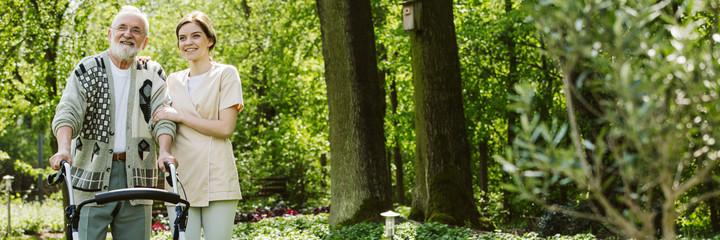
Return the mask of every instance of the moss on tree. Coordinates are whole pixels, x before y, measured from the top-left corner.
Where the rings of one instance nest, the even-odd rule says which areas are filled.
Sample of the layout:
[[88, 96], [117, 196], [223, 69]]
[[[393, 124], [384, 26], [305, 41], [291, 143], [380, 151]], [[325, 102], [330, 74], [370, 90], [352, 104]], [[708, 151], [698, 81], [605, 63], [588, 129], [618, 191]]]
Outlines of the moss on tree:
[[364, 202], [352, 217], [339, 223], [334, 227], [337, 229], [342, 227], [354, 225], [363, 222], [379, 222], [383, 221], [383, 217], [379, 214], [382, 212], [390, 209], [392, 204], [386, 200], [385, 201], [377, 199], [368, 199], [362, 202]]
[[460, 177], [450, 171], [442, 171], [433, 177], [430, 182], [430, 187], [429, 210], [427, 217], [427, 221], [441, 223], [456, 226], [463, 226], [486, 231], [495, 229], [494, 224], [486, 218], [482, 218], [473, 202], [468, 203], [463, 201], [473, 201], [473, 196], [468, 196], [470, 193], [463, 191], [463, 184]]
[[425, 213], [421, 210], [417, 208], [412, 208], [409, 214], [408, 218], [412, 220], [420, 222], [424, 222], [425, 220]]

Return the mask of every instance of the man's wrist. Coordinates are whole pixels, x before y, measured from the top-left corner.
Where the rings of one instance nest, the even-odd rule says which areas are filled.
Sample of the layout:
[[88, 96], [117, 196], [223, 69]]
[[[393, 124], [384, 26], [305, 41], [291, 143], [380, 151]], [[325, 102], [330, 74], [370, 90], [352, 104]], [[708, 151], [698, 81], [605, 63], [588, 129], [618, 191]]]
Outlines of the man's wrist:
[[58, 147], [58, 152], [63, 152], [68, 153], [70, 152], [70, 148], [68, 145], [67, 147], [63, 146], [64, 147]]

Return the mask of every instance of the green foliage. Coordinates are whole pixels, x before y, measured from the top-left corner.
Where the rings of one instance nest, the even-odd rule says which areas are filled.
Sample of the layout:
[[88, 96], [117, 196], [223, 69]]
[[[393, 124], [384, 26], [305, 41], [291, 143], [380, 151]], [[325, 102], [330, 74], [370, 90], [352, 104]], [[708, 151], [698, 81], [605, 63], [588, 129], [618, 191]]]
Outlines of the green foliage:
[[407, 219], [410, 213], [412, 207], [401, 205], [394, 207], [393, 211], [398, 213], [400, 218], [403, 218]]
[[[331, 231], [327, 222], [328, 214], [323, 213], [315, 215], [301, 215], [286, 217], [269, 218], [253, 223], [239, 223], [234, 226], [232, 239], [236, 240], [265, 239], [335, 239], [339, 240], [352, 239], [384, 239], [384, 225], [377, 223], [363, 223]], [[56, 194], [43, 203], [23, 200], [14, 196], [12, 200], [12, 233], [8, 239], [32, 239], [43, 233], [51, 233], [62, 234], [63, 228], [63, 211], [60, 192]], [[468, 239], [542, 239], [535, 233], [530, 233], [520, 236], [498, 231], [481, 234], [475, 234], [466, 229], [460, 228], [453, 228], [437, 223], [419, 224], [411, 222], [404, 222], [395, 225], [395, 239], [402, 240]], [[3, 199], [0, 203], [0, 225], [0, 235], [4, 235], [6, 223], [5, 203]], [[571, 237], [558, 235], [552, 236], [545, 239], [595, 239], [591, 234], [584, 234]], [[153, 233], [151, 239], [170, 239], [173, 234], [169, 231], [158, 231]]]
[[[45, 175], [51, 172], [46, 163], [44, 169], [39, 168], [37, 149], [38, 136], [24, 122], [28, 119], [24, 119], [13, 122], [5, 127], [4, 135], [0, 134], [0, 144], [5, 152], [0, 153], [0, 176], [10, 175], [15, 177], [12, 188], [18, 191], [22, 190], [24, 191], [36, 187], [38, 182], [38, 176]], [[48, 156], [50, 149], [44, 149], [44, 156]], [[32, 195], [37, 195], [39, 192], [33, 192]]]
[[38, 176], [46, 176], [50, 174], [57, 172], [48, 167], [43, 169], [37, 168], [32, 167], [31, 165], [16, 159], [15, 164], [15, 170], [21, 174], [29, 176], [37, 177]]
[[[582, 218], [578, 218], [553, 211], [548, 211], [538, 220], [538, 234], [543, 237], [546, 237], [558, 234], [569, 235], [591, 232], [598, 232], [605, 227], [598, 222]], [[563, 206], [563, 208], [586, 213], [590, 213], [591, 211], [589, 207], [583, 200], [576, 204], [568, 204], [568, 206]]]
[[[374, 26], [375, 32], [378, 67], [382, 79], [384, 78], [386, 98], [385, 130], [386, 140], [385, 144], [389, 153], [393, 147], [399, 147], [402, 160], [402, 170], [392, 164], [391, 171], [404, 171], [404, 178], [401, 182], [405, 182], [406, 197], [413, 189], [409, 186], [414, 186], [414, 180], [413, 162], [415, 150], [414, 108], [413, 95], [414, 87], [412, 83], [412, 75], [409, 36], [402, 28], [401, 10], [396, 1], [387, 0], [372, 1]], [[393, 109], [392, 91], [396, 92], [397, 107]], [[392, 174], [393, 186], [396, 182], [396, 175]]]
[[[544, 52], [545, 44], [532, 23], [524, 20], [534, 12], [525, 10], [519, 7], [533, 1], [511, 1], [512, 5], [510, 11], [505, 8], [506, 1], [489, 1], [463, 0], [455, 2], [454, 12], [463, 83], [463, 100], [470, 144], [473, 156], [473, 173], [479, 167], [477, 159], [486, 158], [504, 151], [510, 131], [508, 127], [508, 117], [512, 110], [508, 97], [514, 90], [509, 81], [520, 83], [536, 83], [539, 98], [534, 103], [532, 110], [546, 118], [555, 117], [560, 118], [564, 117], [562, 100], [558, 94], [562, 83], [557, 70]], [[500, 223], [527, 215], [537, 215], [542, 214], [527, 201], [521, 201], [511, 192], [503, 192], [502, 184], [507, 176], [496, 161], [487, 160], [489, 193], [499, 194], [508, 199], [507, 204], [499, 211], [488, 214], [501, 215], [492, 217], [493, 222]], [[474, 174], [473, 184], [476, 194], [481, 192], [478, 175]], [[511, 57], [515, 57], [517, 66], [515, 70], [510, 69], [509, 62]], [[515, 52], [509, 52], [509, 43], [514, 43]]]
[[[478, 197], [475, 198], [478, 199], [479, 211], [483, 213], [483, 217], [489, 218], [489, 222], [494, 223], [503, 223], [503, 217], [509, 214], [507, 209], [504, 209], [503, 202], [503, 197], [502, 193], [496, 192], [483, 193]], [[531, 208], [534, 207], [531, 202]]]
[[568, 236], [556, 235], [545, 238], [539, 236], [537, 233], [533, 232], [527, 233], [520, 236], [507, 233], [505, 233], [498, 231], [482, 235], [481, 235], [476, 239], [480, 240], [484, 239], [486, 240], [497, 239], [510, 240], [529, 239], [527, 240], [536, 239], [559, 240], [570, 240], [572, 239], [581, 240], [598, 239], [594, 235], [590, 234], [580, 234], [573, 236]]
[[[35, 235], [46, 232], [56, 233], [64, 231], [64, 215], [60, 193], [57, 193], [45, 202], [41, 203], [37, 201], [29, 201], [20, 197], [19, 194], [11, 196], [10, 206], [11, 214], [11, 224], [10, 235], [14, 236], [29, 235]], [[4, 192], [0, 198], [0, 227], [0, 235], [5, 235], [7, 231], [7, 218], [8, 214], [7, 209], [7, 199]]]
[[[720, 136], [714, 129], [720, 124], [717, 68], [719, 52], [709, 33], [702, 28], [709, 19], [702, 14], [711, 11], [710, 6], [689, 4], [674, 11], [675, 2], [639, 1], [615, 2], [598, 0], [566, 2], [550, 0], [533, 4], [533, 20], [548, 42], [549, 51], [564, 72], [564, 91], [568, 105], [568, 123], [547, 123], [532, 111], [537, 86], [530, 84], [517, 88], [516, 109], [521, 115], [517, 139], [504, 156], [496, 156], [507, 172], [513, 175], [513, 186], [524, 198], [533, 200], [555, 211], [598, 220], [609, 224], [627, 237], [652, 239], [660, 228], [663, 238], [675, 238], [674, 226], [677, 216], [697, 203], [683, 197], [700, 183], [709, 179], [709, 173], [718, 163], [717, 140]], [[589, 214], [564, 209], [546, 202], [552, 185], [575, 186], [602, 210]], [[701, 199], [717, 196], [717, 192], [702, 192], [692, 197]]]
[[417, 224], [410, 222], [405, 222], [398, 224], [396, 222], [395, 228], [394, 239], [403, 240], [410, 240], [417, 239], [417, 236], [418, 224]]
[[[327, 130], [327, 110], [320, 44], [320, 32], [314, 1], [282, 1], [278, 2], [250, 2], [241, 6], [224, 2], [225, 8], [213, 8], [216, 14], [210, 16], [222, 16], [227, 13], [243, 17], [243, 21], [235, 21], [236, 17], [217, 17], [224, 35], [228, 39], [227, 48], [218, 47], [217, 56], [227, 59], [228, 63], [237, 65], [243, 82], [246, 108], [239, 115], [236, 134], [232, 137], [238, 160], [238, 170], [243, 181], [243, 189], [253, 191], [252, 179], [273, 176], [288, 176], [289, 202], [300, 205], [310, 200], [328, 198], [329, 184], [327, 159], [322, 160], [329, 150]], [[234, 10], [229, 12], [224, 9]]]
[[[469, 230], [462, 228], [451, 228], [446, 225], [438, 223], [428, 223], [419, 225], [409, 222], [405, 222], [395, 225], [395, 232], [394, 239], [411, 240], [457, 239], [469, 239], [473, 235]], [[362, 223], [331, 231], [326, 239], [330, 240], [353, 239], [388, 239], [384, 237], [384, 225], [377, 223]]]
[[422, 225], [417, 228], [417, 239], [428, 239], [426, 240], [435, 239], [441, 240], [462, 239], [468, 239], [472, 234], [469, 230], [460, 228], [451, 228], [446, 225], [437, 223], [430, 222]]
[[[93, 42], [103, 36], [94, 37], [86, 30], [86, 22], [92, 21], [86, 10], [95, 4], [94, 0], [76, 2], [70, 7], [70, 1], [39, 1], [11, 0], [3, 3], [0, 7], [0, 22], [4, 26], [0, 32], [0, 44], [4, 45], [0, 59], [0, 97], [4, 100], [0, 105], [0, 145], [8, 154], [11, 160], [1, 162], [0, 175], [11, 174], [15, 176], [18, 189], [27, 190], [35, 183], [36, 175], [28, 175], [16, 172], [14, 164], [17, 160], [34, 167], [38, 167], [38, 158], [37, 145], [38, 135], [43, 134], [45, 145], [43, 155], [46, 159], [52, 152], [47, 130], [64, 82], [62, 82], [76, 62], [87, 54], [86, 50], [94, 46]], [[83, 25], [82, 32], [75, 28]], [[29, 169], [26, 165], [20, 169]]]
[[365, 223], [360, 223], [350, 226], [344, 227], [340, 229], [331, 231], [329, 236], [325, 239], [330, 240], [356, 239], [367, 240], [377, 240], [382, 239], [382, 236], [384, 233], [383, 225], [376, 223], [363, 222]]
[[300, 215], [289, 217], [280, 217], [269, 219], [265, 219], [256, 223], [239, 223], [235, 225], [233, 239], [318, 239], [325, 239], [329, 232], [329, 226], [327, 223], [327, 214], [324, 213], [316, 215]]
[[9, 158], [8, 154], [2, 150], [0, 150], [0, 162], [2, 162], [8, 160]]
[[681, 235], [687, 237], [704, 238], [713, 234], [711, 223], [708, 219], [710, 219], [710, 212], [709, 206], [704, 204], [696, 207], [689, 210], [683, 214], [681, 214], [677, 222]]

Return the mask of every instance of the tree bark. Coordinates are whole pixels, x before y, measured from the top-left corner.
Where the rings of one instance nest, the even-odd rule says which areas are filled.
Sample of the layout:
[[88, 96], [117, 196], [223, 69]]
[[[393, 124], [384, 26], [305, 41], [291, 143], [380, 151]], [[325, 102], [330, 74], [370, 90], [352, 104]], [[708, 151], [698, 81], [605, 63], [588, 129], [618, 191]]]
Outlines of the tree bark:
[[480, 188], [485, 194], [489, 194], [489, 183], [488, 168], [488, 164], [490, 159], [489, 154], [489, 150], [487, 140], [483, 139], [479, 140], [478, 147], [479, 147], [478, 152], [479, 156], [478, 171], [478, 176]]
[[318, 12], [321, 25], [329, 110], [330, 130], [331, 200], [332, 205], [328, 222], [333, 227], [346, 226], [361, 222], [381, 220], [380, 212], [392, 209], [390, 175], [386, 167], [388, 163], [385, 156], [383, 119], [385, 112], [385, 105], [383, 85], [379, 80], [375, 48], [375, 42], [371, 16], [370, 0], [317, 0]]
[[[503, 41], [508, 52], [508, 72], [506, 76], [506, 89], [507, 93], [506, 96], [512, 95], [516, 95], [514, 88], [517, 81], [517, 57], [515, 53], [516, 44], [514, 40], [514, 27], [511, 23], [504, 31]], [[508, 98], [506, 112], [507, 128], [507, 142], [508, 146], [512, 146], [516, 137], [515, 130], [515, 126], [519, 115], [512, 109], [510, 109], [510, 102]], [[509, 214], [506, 217], [506, 222], [511, 222], [513, 216], [518, 216], [514, 212], [509, 200], [515, 195], [504, 189], [503, 190], [503, 201], [504, 209], [508, 210]], [[505, 9], [506, 17], [510, 19], [510, 13], [512, 10], [512, 0], [505, 0]], [[504, 182], [510, 182], [512, 181], [507, 174], [503, 174], [502, 178]]]
[[[395, 184], [396, 188], [395, 191], [397, 195], [397, 202], [401, 205], [405, 205], [404, 171], [399, 139], [399, 136], [395, 135], [394, 138], [394, 144], [393, 151], [395, 170]], [[393, 78], [390, 89], [391, 92], [390, 97], [392, 108], [392, 112], [395, 116], [397, 113], [398, 102], [397, 87], [396, 80]], [[399, 124], [397, 120], [393, 121], [394, 129], [398, 129]]]
[[[710, 213], [710, 222], [711, 228], [713, 232], [720, 232], [720, 212], [717, 205], [720, 205], [720, 201], [718, 201], [718, 197], [707, 199], [706, 203], [709, 207]], [[711, 179], [704, 184], [706, 192], [710, 192], [717, 188], [716, 182]]]
[[[541, 100], [537, 107], [539, 116], [540, 114], [540, 119], [552, 119], [550, 114], [553, 107], [553, 96], [555, 93], [555, 83], [556, 79], [551, 76], [551, 71], [555, 68], [550, 67], [551, 63], [546, 54], [541, 54], [541, 68], [543, 76], [541, 84], [545, 86], [540, 93], [540, 98]], [[546, 49], [546, 47], [543, 38], [540, 39], [541, 45], [541, 49]]]
[[486, 229], [489, 227], [481, 226], [479, 213], [475, 204], [471, 182], [470, 153], [464, 117], [459, 59], [453, 17], [453, 2], [449, 0], [439, 0], [437, 1], [417, 1], [422, 4], [420, 13], [421, 30], [410, 32], [415, 96], [414, 94], [416, 128], [415, 189], [410, 217], [417, 220], [443, 223], [453, 225], [465, 225], [469, 223], [476, 228]]

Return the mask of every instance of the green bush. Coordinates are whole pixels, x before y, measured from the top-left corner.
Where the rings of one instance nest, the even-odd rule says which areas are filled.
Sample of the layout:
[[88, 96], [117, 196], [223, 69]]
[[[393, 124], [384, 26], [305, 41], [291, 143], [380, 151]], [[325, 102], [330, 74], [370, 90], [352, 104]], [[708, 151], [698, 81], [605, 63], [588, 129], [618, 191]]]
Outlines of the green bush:
[[253, 223], [240, 222], [234, 227], [233, 239], [272, 239], [276, 240], [283, 239], [323, 239], [329, 234], [329, 226], [327, 223], [327, 213], [313, 215], [299, 215], [287, 217], [281, 217], [269, 218]]
[[[545, 1], [529, 1], [527, 8], [535, 13], [527, 19], [539, 29], [547, 45], [547, 52], [563, 74], [563, 98], [568, 118], [545, 119], [535, 111], [537, 86], [530, 83], [517, 84], [512, 108], [520, 114], [513, 144], [507, 148], [504, 156], [494, 156], [513, 180], [506, 188], [518, 193], [520, 198], [533, 201], [549, 210], [602, 222], [625, 238], [646, 239], [651, 238], [675, 239], [677, 219], [692, 207], [706, 203], [694, 200], [717, 197], [718, 193], [704, 188], [703, 184], [719, 184], [712, 171], [720, 161], [718, 146], [720, 119], [718, 63], [720, 35], [708, 27], [716, 15], [706, 13], [713, 12], [718, 6], [690, 0], [670, 1], [641, 0], [631, 1], [583, 0], [576, 1], [549, 0]], [[596, 210], [591, 214], [567, 209], [548, 199], [557, 186], [570, 186], [595, 203]]]
[[706, 205], [700, 205], [688, 211], [680, 216], [678, 220], [678, 225], [680, 228], [680, 232], [682, 236], [689, 237], [697, 239], [702, 238], [706, 238], [706, 236], [712, 236], [713, 231], [710, 220], [710, 207]]
[[[35, 201], [28, 201], [17, 195], [12, 196], [10, 202], [10, 207], [11, 213], [10, 217], [11, 223], [10, 235], [14, 236], [27, 235], [35, 235], [47, 232], [63, 232], [64, 220], [62, 201], [59, 200], [59, 194], [55, 194], [42, 203]], [[0, 204], [0, 226], [3, 226], [0, 230], [1, 235], [7, 234], [7, 197], [3, 194]]]
[[383, 239], [384, 227], [378, 223], [360, 223], [354, 225], [331, 231], [330, 235], [328, 236], [327, 240], [342, 240], [347, 239], [370, 240]]
[[438, 223], [430, 222], [422, 225], [417, 228], [417, 240], [440, 240], [463, 239], [467, 239], [473, 235], [469, 230], [462, 228], [451, 228], [446, 225]]
[[412, 240], [416, 239], [417, 227], [419, 226], [410, 222], [404, 222], [406, 223], [402, 223], [395, 226], [395, 236], [394, 234], [395, 239], [400, 240]]
[[[539, 219], [538, 226], [538, 234], [543, 237], [552, 236], [558, 234], [571, 235], [602, 230], [604, 227], [601, 223], [587, 219], [582, 218], [578, 218], [553, 211], [548, 211]], [[591, 210], [586, 201], [574, 201], [579, 203], [575, 204], [570, 203], [562, 207], [568, 210], [578, 211], [579, 212], [590, 213]]]

